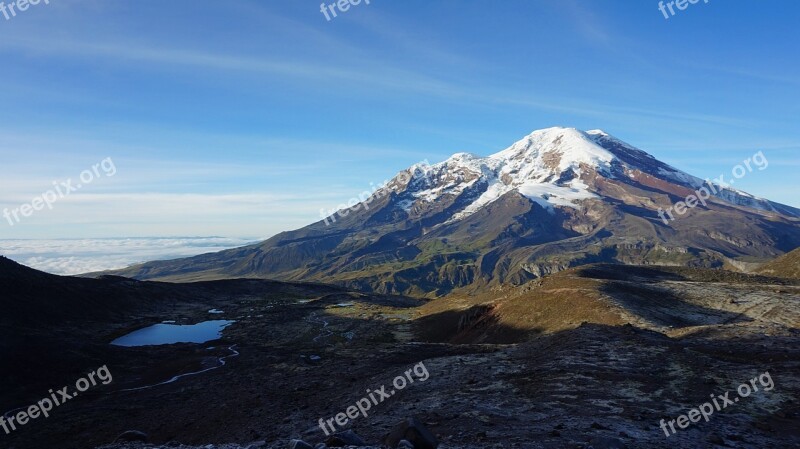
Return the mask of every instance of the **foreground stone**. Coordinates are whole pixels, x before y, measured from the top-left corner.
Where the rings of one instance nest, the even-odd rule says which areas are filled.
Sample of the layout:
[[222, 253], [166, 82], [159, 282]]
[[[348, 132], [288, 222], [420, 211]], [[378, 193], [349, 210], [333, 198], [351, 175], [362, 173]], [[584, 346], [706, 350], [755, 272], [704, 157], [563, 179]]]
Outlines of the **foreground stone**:
[[131, 431], [127, 431], [118, 436], [115, 441], [116, 443], [129, 442], [138, 442], [147, 443], [150, 437], [145, 433], [140, 431], [132, 430]]
[[407, 447], [407, 445], [401, 446], [401, 442], [405, 441], [411, 444], [414, 449], [436, 449], [439, 443], [435, 436], [421, 423], [414, 418], [408, 418], [395, 426], [384, 439], [383, 443], [391, 449], [395, 449], [401, 447]]
[[325, 442], [327, 446], [334, 447], [341, 447], [354, 446], [358, 447], [368, 445], [365, 441], [351, 430], [347, 430], [347, 431], [335, 434], [328, 438]]

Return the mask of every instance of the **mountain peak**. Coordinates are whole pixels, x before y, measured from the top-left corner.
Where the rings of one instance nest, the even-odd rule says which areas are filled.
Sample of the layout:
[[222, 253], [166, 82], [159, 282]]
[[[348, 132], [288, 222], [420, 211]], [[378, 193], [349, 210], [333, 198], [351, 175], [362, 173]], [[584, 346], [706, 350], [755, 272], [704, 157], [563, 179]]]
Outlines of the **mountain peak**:
[[554, 206], [577, 207], [576, 201], [598, 198], [581, 178], [587, 171], [613, 177], [612, 164], [618, 161], [613, 153], [596, 142], [589, 133], [573, 128], [553, 127], [535, 131], [504, 150], [487, 157], [483, 157], [468, 153], [456, 153], [443, 162], [432, 166], [431, 179], [421, 184], [400, 203], [402, 209], [408, 212], [417, 201], [430, 204], [447, 195], [457, 196], [471, 190], [476, 193], [467, 206], [452, 216], [451, 221], [463, 219], [514, 190], [552, 212]]
[[616, 158], [614, 154], [596, 143], [589, 134], [575, 128], [553, 127], [535, 131], [503, 151], [493, 154], [489, 159], [498, 159], [508, 161], [520, 161], [526, 164], [532, 163], [539, 168], [543, 167], [555, 174], [560, 174], [569, 170], [579, 172], [583, 163], [599, 171], [607, 172], [611, 164]]
[[[534, 131], [504, 150], [487, 157], [462, 152], [434, 165], [419, 164], [398, 173], [392, 188], [373, 195], [363, 206], [295, 231], [279, 234], [263, 244], [179, 261], [158, 262], [129, 269], [119, 274], [141, 278], [182, 276], [186, 279], [261, 276], [284, 280], [304, 279], [335, 282], [386, 293], [417, 293], [441, 295], [461, 287], [521, 282], [591, 261], [637, 264], [720, 266], [742, 260], [767, 259], [800, 245], [800, 211], [727, 188], [719, 188], [704, 202], [672, 222], [664, 223], [658, 213], [690, 194], [704, 182], [600, 130], [583, 131], [573, 128], [556, 127]], [[408, 278], [422, 279], [419, 285], [409, 285]]]
[[[551, 127], [534, 131], [505, 149], [487, 157], [464, 152], [454, 154], [445, 161], [426, 167], [424, 179], [411, 185], [400, 196], [398, 207], [406, 212], [426, 210], [445, 197], [460, 197], [465, 204], [450, 216], [448, 223], [466, 218], [509, 193], [515, 191], [553, 213], [555, 206], [578, 209], [584, 200], [597, 199], [603, 196], [597, 185], [599, 179], [611, 180], [636, 188], [640, 184], [648, 188], [665, 189], [669, 193], [696, 189], [703, 185], [704, 181], [660, 161], [651, 155], [599, 129], [585, 131], [568, 127]], [[774, 204], [727, 187], [720, 187], [713, 195], [727, 202], [767, 211], [776, 211]], [[796, 215], [794, 211], [784, 209], [792, 216]], [[672, 187], [664, 187], [663, 182], [669, 183]]]

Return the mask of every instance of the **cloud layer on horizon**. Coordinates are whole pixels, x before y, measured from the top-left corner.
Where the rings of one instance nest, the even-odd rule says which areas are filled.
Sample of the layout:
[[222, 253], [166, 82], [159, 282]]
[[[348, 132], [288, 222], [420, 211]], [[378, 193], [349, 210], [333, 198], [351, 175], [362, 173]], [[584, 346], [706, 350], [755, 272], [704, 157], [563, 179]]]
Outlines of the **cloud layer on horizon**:
[[53, 274], [72, 275], [127, 267], [134, 264], [155, 260], [165, 260], [192, 256], [252, 244], [255, 240], [218, 237], [177, 237], [171, 238], [68, 239], [26, 240], [0, 240], [0, 254], [26, 266]]

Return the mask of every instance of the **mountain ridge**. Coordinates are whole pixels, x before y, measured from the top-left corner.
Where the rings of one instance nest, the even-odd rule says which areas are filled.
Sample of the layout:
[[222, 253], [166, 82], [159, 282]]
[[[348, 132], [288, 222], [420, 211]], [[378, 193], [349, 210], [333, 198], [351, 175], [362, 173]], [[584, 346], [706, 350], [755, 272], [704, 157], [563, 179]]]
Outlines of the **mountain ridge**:
[[505, 149], [486, 157], [460, 152], [434, 165], [418, 164], [400, 173], [365, 201], [369, 207], [358, 206], [332, 220], [327, 219], [294, 231], [284, 232], [256, 245], [182, 259], [146, 263], [112, 273], [135, 278], [180, 281], [243, 277], [264, 277], [286, 281], [318, 281], [381, 293], [440, 296], [462, 288], [483, 289], [523, 283], [540, 276], [587, 263], [654, 264], [736, 268], [771, 259], [800, 246], [800, 210], [720, 185], [706, 203], [665, 224], [656, 213], [682, 200], [706, 182], [659, 161], [655, 157], [601, 130], [582, 131], [572, 128], [548, 128], [534, 132]]

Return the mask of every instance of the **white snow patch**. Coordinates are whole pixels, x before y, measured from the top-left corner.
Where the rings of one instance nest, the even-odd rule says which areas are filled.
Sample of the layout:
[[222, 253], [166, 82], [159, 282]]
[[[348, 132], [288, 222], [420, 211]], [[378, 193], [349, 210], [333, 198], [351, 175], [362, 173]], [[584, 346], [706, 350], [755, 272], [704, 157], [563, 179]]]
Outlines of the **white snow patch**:
[[490, 184], [485, 192], [473, 202], [464, 209], [453, 216], [448, 222], [459, 220], [473, 214], [482, 208], [498, 199], [506, 193], [512, 190], [511, 187], [503, 184], [496, 179], [495, 179]]
[[[524, 184], [518, 188], [519, 192], [528, 198], [551, 210], [555, 206], [563, 206], [565, 207], [580, 208], [575, 202], [577, 201], [595, 198], [599, 198], [599, 196], [589, 191], [587, 186], [581, 181], [577, 179], [571, 182], [568, 186], [560, 186], [548, 183], [542, 184], [528, 183]], [[544, 200], [544, 205], [540, 200]]]
[[546, 154], [555, 153], [560, 154], [559, 170], [564, 171], [570, 168], [579, 168], [581, 164], [586, 164], [595, 168], [600, 171], [606, 171], [616, 158], [613, 154], [593, 141], [585, 132], [572, 128], [550, 128], [534, 132], [507, 149], [490, 156], [490, 159], [509, 161], [517, 160], [526, 163], [533, 163], [537, 166], [546, 168], [543, 159]]
[[410, 212], [415, 201], [411, 200], [402, 200], [397, 203], [397, 207], [398, 207], [406, 212]]

